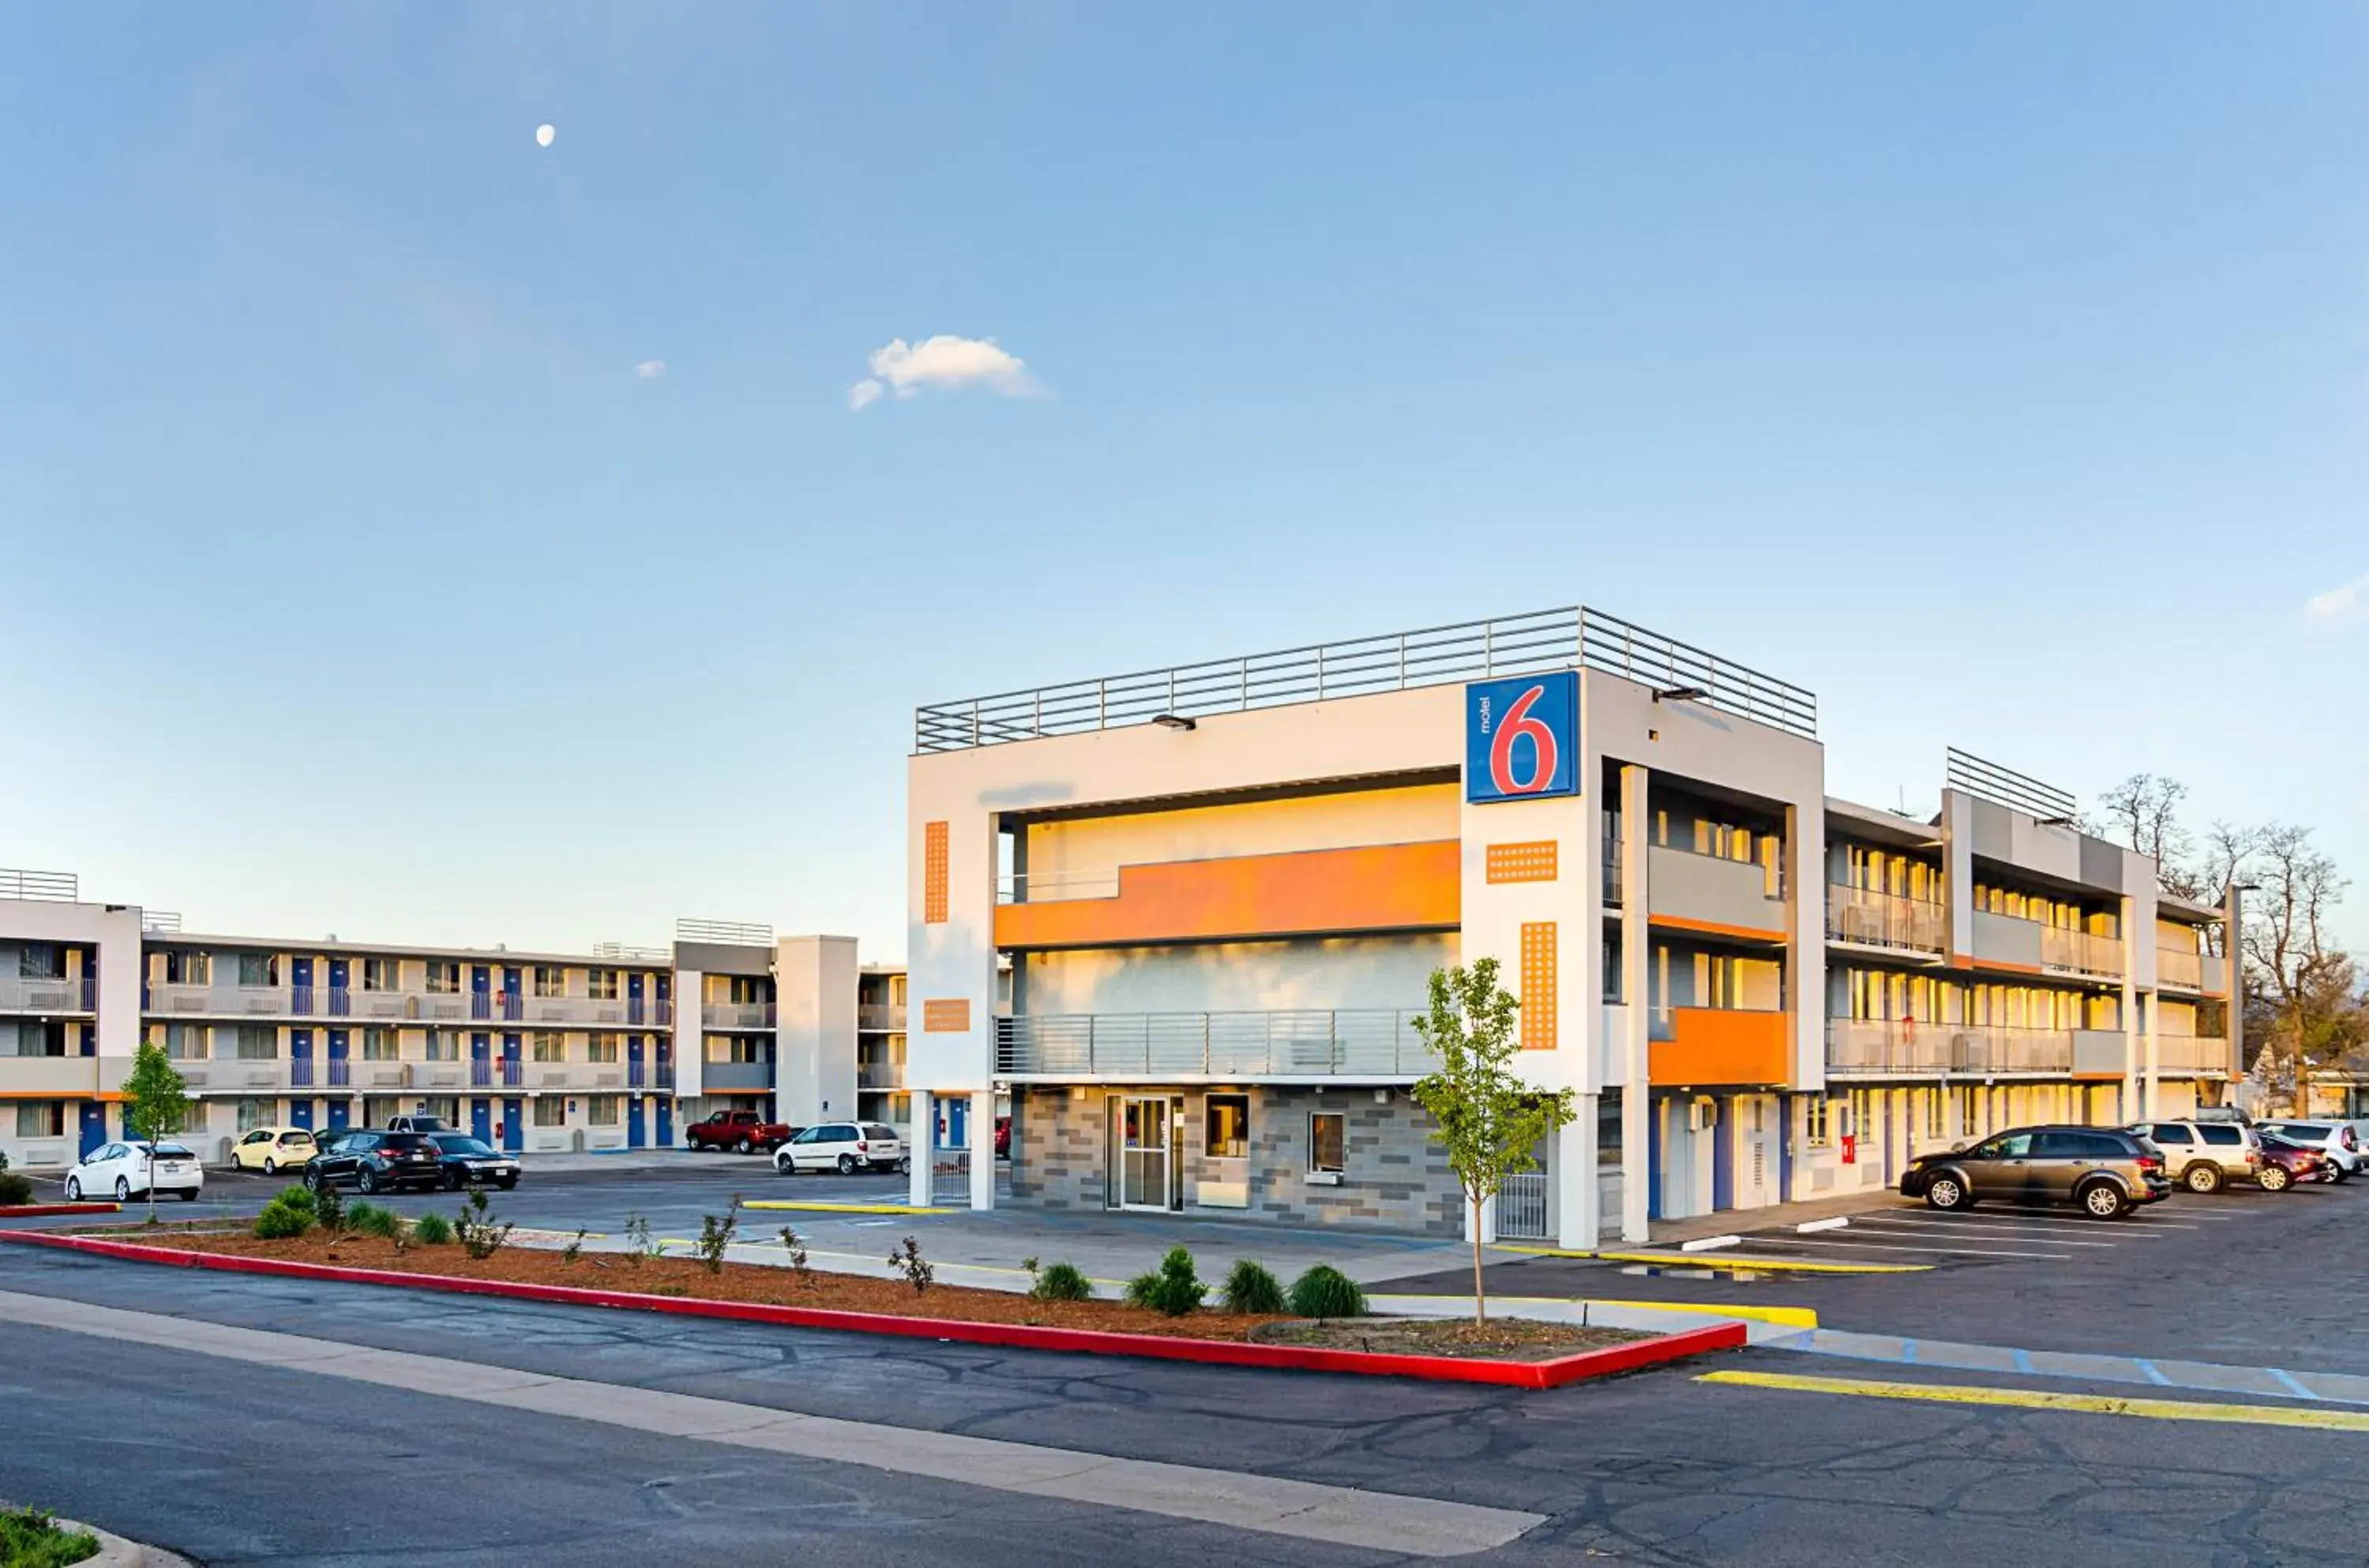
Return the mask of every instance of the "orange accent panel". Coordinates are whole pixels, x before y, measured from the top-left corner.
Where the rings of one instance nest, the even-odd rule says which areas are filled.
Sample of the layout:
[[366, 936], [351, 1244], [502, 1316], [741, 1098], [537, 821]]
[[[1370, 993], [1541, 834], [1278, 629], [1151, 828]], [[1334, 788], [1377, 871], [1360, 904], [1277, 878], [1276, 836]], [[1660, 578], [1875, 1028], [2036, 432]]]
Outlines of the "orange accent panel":
[[994, 939], [1002, 947], [1090, 946], [1198, 939], [1250, 938], [1347, 931], [1453, 928], [1460, 920], [1461, 842], [1448, 840], [1416, 843], [1286, 853], [1120, 867], [1116, 897], [998, 906]]
[[1651, 926], [1688, 931], [1749, 940], [1782, 942], [1787, 939], [1785, 932], [1722, 923], [1655, 913], [1648, 916]]
[[2026, 965], [1987, 958], [1975, 958], [1971, 961], [1971, 967], [2031, 975], [2041, 975], [2046, 972], [2042, 967]]
[[1485, 881], [1491, 885], [1557, 881], [1559, 874], [1559, 840], [1539, 841], [1489, 844], [1486, 848]]
[[970, 1003], [967, 998], [925, 1000], [922, 1006], [924, 1033], [967, 1033], [970, 1027]]
[[933, 820], [924, 825], [924, 923], [945, 923], [948, 920], [948, 882], [949, 869], [948, 822]]
[[1651, 1041], [1649, 1048], [1650, 1081], [1655, 1086], [1691, 1086], [1785, 1083], [1790, 1082], [1790, 1014], [1783, 1013], [1700, 1008], [1674, 1009], [1674, 1039]]
[[1519, 1043], [1524, 1049], [1555, 1049], [1558, 1043], [1556, 1006], [1558, 973], [1558, 929], [1555, 922], [1524, 922], [1520, 929], [1519, 979], [1520, 983]]

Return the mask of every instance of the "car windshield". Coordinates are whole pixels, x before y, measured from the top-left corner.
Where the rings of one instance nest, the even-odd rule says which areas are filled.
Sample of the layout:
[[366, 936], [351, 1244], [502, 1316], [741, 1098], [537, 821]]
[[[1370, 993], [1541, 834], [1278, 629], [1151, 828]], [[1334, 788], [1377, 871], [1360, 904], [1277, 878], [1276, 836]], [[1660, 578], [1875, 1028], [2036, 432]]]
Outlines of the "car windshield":
[[2324, 1141], [2333, 1129], [2325, 1126], [2307, 1124], [2273, 1124], [2263, 1130], [2286, 1139], [2303, 1141]]
[[883, 1140], [893, 1140], [897, 1136], [893, 1129], [885, 1126], [875, 1124], [867, 1124], [862, 1128], [866, 1139]]
[[434, 1147], [431, 1140], [422, 1135], [405, 1133], [387, 1134], [378, 1141], [379, 1148], [395, 1150], [406, 1150]]
[[190, 1150], [177, 1144], [166, 1143], [154, 1146], [154, 1155], [158, 1158], [195, 1158]]
[[473, 1137], [463, 1135], [440, 1135], [433, 1140], [442, 1151], [451, 1154], [486, 1156], [495, 1152], [489, 1146]]

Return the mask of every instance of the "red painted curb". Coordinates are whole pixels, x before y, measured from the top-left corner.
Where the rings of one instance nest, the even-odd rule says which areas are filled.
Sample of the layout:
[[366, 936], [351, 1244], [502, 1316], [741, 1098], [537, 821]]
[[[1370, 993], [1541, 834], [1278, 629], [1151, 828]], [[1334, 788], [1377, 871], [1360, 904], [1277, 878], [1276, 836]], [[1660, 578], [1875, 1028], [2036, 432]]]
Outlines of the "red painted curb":
[[120, 1212], [121, 1205], [111, 1201], [11, 1206], [0, 1207], [0, 1219], [29, 1218]]
[[997, 1323], [975, 1322], [698, 1299], [334, 1266], [283, 1260], [189, 1252], [40, 1231], [0, 1231], [0, 1242], [46, 1246], [170, 1266], [388, 1286], [465, 1294], [1042, 1350], [1137, 1356], [1216, 1365], [1390, 1376], [1535, 1389], [1553, 1388], [1746, 1344], [1742, 1322], [1709, 1326], [1542, 1362], [1496, 1362]]

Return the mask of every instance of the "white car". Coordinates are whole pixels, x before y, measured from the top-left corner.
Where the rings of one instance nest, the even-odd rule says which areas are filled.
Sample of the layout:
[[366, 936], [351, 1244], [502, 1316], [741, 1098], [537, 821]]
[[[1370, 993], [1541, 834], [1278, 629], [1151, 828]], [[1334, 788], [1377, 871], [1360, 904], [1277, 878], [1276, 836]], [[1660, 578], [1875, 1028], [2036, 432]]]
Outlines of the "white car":
[[841, 1174], [852, 1174], [861, 1170], [884, 1171], [909, 1169], [908, 1157], [894, 1128], [875, 1123], [835, 1122], [804, 1127], [774, 1153], [776, 1171], [783, 1174], [835, 1170]]
[[[64, 1193], [68, 1202], [112, 1198], [120, 1202], [147, 1192], [152, 1179], [149, 1144], [139, 1139], [106, 1144], [72, 1168], [65, 1178]], [[168, 1193], [185, 1201], [195, 1199], [203, 1188], [203, 1173], [198, 1156], [185, 1146], [171, 1141], [155, 1144], [152, 1176], [159, 1196]]]
[[2342, 1121], [2297, 1120], [2258, 1123], [2258, 1131], [2274, 1134], [2285, 1139], [2322, 1152], [2328, 1158], [2339, 1182], [2362, 1174], [2369, 1165], [2369, 1150], [2363, 1150], [2352, 1124]]

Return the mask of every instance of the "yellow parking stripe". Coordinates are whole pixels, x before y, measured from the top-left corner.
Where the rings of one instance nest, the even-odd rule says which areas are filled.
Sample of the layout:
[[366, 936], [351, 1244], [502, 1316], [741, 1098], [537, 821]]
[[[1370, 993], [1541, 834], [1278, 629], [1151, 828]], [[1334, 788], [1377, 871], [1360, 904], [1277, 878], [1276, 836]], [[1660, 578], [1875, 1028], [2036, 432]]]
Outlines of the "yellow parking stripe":
[[778, 1200], [750, 1200], [739, 1207], [752, 1210], [782, 1210], [831, 1213], [901, 1215], [925, 1215], [945, 1212], [933, 1207], [905, 1204], [872, 1204], [818, 1201]]
[[1493, 1244], [1494, 1250], [1528, 1255], [1722, 1270], [1787, 1271], [1808, 1274], [1886, 1275], [1931, 1271], [1931, 1265], [1834, 1263], [1766, 1258], [1722, 1252], [1717, 1253], [1689, 1253], [1560, 1249], [1500, 1242]]
[[1700, 1382], [1883, 1399], [2031, 1409], [2179, 1421], [2295, 1427], [2369, 1433], [2369, 1412], [2145, 1399], [1964, 1385], [1930, 1384], [1740, 1371], [1719, 1371], [1698, 1376]]
[[1774, 1325], [1813, 1330], [1819, 1327], [1818, 1314], [1814, 1309], [1803, 1307], [1750, 1305], [1713, 1302], [1616, 1300], [1589, 1298], [1596, 1304], [1637, 1310], [1676, 1311], [1761, 1322]]

